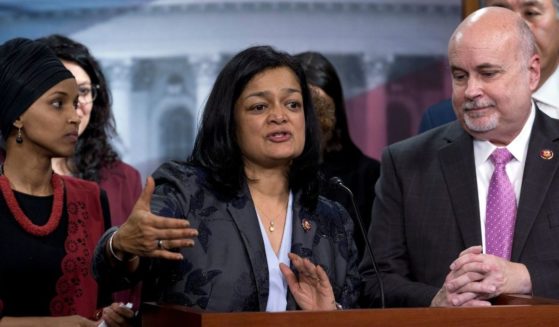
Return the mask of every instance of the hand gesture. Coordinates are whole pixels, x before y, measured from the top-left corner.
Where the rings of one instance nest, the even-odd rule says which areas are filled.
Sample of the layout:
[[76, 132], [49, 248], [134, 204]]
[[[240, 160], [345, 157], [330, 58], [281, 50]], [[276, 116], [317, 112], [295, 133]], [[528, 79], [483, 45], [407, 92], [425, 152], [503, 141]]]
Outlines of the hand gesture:
[[151, 198], [155, 187], [154, 181], [152, 177], [148, 177], [145, 187], [126, 222], [121, 226], [114, 236], [113, 241], [113, 250], [140, 256], [155, 257], [173, 260], [180, 260], [183, 258], [181, 254], [169, 250], [177, 248], [190, 247], [194, 246], [194, 239], [198, 234], [197, 230], [190, 227], [188, 220], [184, 219], [171, 218], [158, 216], [152, 213], [150, 209]]
[[[451, 270], [446, 277], [443, 285], [431, 302], [431, 306], [441, 307], [452, 306], [490, 306], [491, 304], [483, 299], [479, 300], [479, 295], [494, 291], [493, 286], [482, 283], [489, 267], [473, 262], [459, 266], [455, 263], [461, 258], [467, 258], [481, 254], [482, 250], [482, 246], [473, 246], [460, 253], [459, 258], [450, 266]], [[462, 262], [466, 263], [465, 259], [462, 259]]]
[[101, 321], [104, 321], [107, 327], [123, 327], [132, 326], [132, 319], [134, 316], [134, 311], [120, 303], [112, 303], [110, 306], [103, 308]]
[[288, 255], [291, 262], [298, 272], [298, 278], [287, 265], [280, 263], [280, 268], [287, 281], [290, 290], [299, 306], [304, 310], [336, 310], [335, 299], [332, 288], [327, 274], [321, 266], [313, 264], [309, 259], [303, 259], [294, 253], [289, 253]]
[[463, 255], [461, 254], [449, 267], [454, 271], [460, 271], [467, 274], [479, 274], [483, 276], [480, 282], [484, 285], [478, 292], [478, 298], [489, 299], [504, 293], [512, 293], [527, 294], [531, 292], [532, 288], [530, 275], [525, 265], [513, 262], [500, 257], [488, 254], [484, 254], [480, 251], [472, 252], [467, 252]]

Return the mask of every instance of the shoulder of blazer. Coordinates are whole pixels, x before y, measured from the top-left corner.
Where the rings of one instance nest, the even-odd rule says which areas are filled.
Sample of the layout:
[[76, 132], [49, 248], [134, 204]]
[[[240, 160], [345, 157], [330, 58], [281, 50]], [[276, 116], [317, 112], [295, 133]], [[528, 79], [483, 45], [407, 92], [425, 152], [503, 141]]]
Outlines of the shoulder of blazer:
[[541, 111], [536, 104], [536, 114], [534, 122], [534, 128], [532, 128], [532, 135], [538, 135], [555, 142], [555, 141], [559, 140], [559, 120], [550, 117]]
[[384, 150], [392, 155], [390, 156], [406, 159], [404, 160], [417, 160], [426, 158], [433, 156], [443, 148], [448, 146], [454, 142], [471, 140], [472, 138], [461, 126], [457, 120], [449, 123], [396, 143], [390, 145]]

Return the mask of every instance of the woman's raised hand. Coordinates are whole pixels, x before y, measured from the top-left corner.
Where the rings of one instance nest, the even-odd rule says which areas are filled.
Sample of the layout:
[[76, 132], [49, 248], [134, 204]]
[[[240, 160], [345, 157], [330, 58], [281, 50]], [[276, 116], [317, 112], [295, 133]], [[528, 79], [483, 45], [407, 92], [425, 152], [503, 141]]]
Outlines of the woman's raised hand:
[[313, 264], [308, 258], [304, 259], [293, 253], [289, 253], [288, 255], [291, 262], [298, 272], [298, 277], [293, 272], [287, 265], [280, 263], [280, 269], [286, 278], [288, 285], [293, 296], [298, 305], [304, 310], [336, 310], [336, 303], [332, 287], [327, 274], [321, 266]]
[[172, 260], [180, 260], [183, 258], [181, 254], [170, 250], [174, 249], [188, 247], [192, 247], [195, 243], [193, 238], [197, 237], [198, 233], [196, 229], [189, 227], [190, 223], [185, 219], [163, 217], [153, 214], [150, 209], [150, 204], [155, 185], [153, 178], [150, 176], [147, 180], [146, 185], [143, 191], [135, 205], [132, 212], [127, 220], [114, 235], [113, 240], [113, 248], [116, 254], [123, 253], [141, 256], [155, 257]]

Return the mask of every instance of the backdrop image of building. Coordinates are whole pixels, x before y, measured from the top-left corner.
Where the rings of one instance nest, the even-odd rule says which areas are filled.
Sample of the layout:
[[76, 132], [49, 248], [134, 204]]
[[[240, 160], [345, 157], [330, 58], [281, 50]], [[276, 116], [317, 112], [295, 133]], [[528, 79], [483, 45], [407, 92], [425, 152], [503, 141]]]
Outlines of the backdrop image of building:
[[446, 60], [447, 41], [460, 19], [460, 1], [434, 0], [258, 0], [205, 0], [88, 0], [76, 1], [54, 0], [0, 0], [0, 42], [19, 36], [35, 38], [54, 33], [65, 34], [85, 44], [100, 61], [108, 78], [113, 97], [113, 108], [120, 137], [115, 143], [124, 160], [138, 168], [145, 177], [164, 160], [175, 159], [184, 160], [190, 153], [203, 106], [217, 74], [226, 61], [237, 52], [249, 46], [267, 44], [294, 54], [309, 50], [322, 52], [333, 62], [341, 75], [348, 106], [348, 117], [353, 140], [369, 156], [378, 158], [384, 146], [415, 134], [423, 111], [430, 105], [450, 96], [450, 80]]

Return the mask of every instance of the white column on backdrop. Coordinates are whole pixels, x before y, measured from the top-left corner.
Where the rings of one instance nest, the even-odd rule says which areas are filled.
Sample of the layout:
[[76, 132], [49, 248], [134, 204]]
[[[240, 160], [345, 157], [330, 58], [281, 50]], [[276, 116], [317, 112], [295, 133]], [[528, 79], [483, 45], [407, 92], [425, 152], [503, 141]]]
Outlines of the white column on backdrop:
[[124, 161], [133, 162], [137, 156], [142, 154], [135, 154], [132, 146], [132, 139], [138, 131], [131, 126], [131, 106], [130, 102], [131, 92], [131, 60], [127, 59], [112, 59], [108, 60], [101, 60], [106, 79], [108, 80], [108, 86], [112, 95], [112, 109], [116, 124], [117, 133], [119, 137], [113, 140], [114, 145]]
[[196, 113], [197, 121], [200, 121], [203, 109], [205, 105], [218, 73], [221, 68], [219, 65], [221, 56], [218, 54], [210, 54], [206, 55], [193, 55], [189, 56], [189, 60], [194, 70], [196, 82]]

